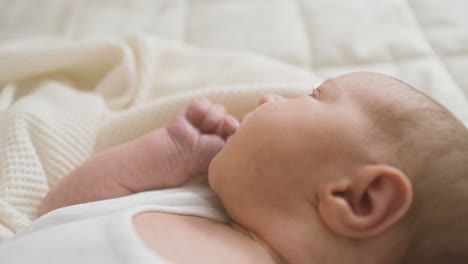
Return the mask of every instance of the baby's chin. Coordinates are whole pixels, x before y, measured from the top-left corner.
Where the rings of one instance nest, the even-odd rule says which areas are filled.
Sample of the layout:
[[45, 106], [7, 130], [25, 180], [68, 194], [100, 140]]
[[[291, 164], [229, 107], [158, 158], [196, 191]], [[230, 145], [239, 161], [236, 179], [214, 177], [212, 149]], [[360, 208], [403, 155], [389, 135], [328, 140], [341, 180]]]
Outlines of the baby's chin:
[[228, 155], [221, 150], [212, 160], [209, 166], [208, 171], [207, 180], [208, 178], [208, 184], [210, 187], [217, 195], [221, 201], [223, 201], [228, 198], [226, 195], [229, 196], [228, 194], [233, 191], [231, 187], [232, 187], [232, 181], [228, 179], [233, 176], [230, 172], [230, 170], [227, 166], [227, 161]]
[[220, 165], [219, 158], [222, 151], [222, 149], [212, 160], [210, 163], [208, 170], [208, 174], [207, 179], [208, 177], [208, 183], [211, 188], [216, 192], [219, 180], [218, 178], [220, 171]]

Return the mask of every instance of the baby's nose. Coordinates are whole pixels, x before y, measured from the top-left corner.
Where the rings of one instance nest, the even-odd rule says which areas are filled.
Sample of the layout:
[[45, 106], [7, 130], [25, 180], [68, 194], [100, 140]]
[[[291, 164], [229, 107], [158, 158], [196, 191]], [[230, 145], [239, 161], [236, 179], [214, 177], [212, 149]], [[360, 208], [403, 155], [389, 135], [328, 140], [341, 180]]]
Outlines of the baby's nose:
[[266, 94], [260, 99], [259, 104], [260, 105], [273, 101], [278, 100], [284, 99], [283, 97], [274, 93], [270, 93]]
[[[266, 94], [260, 99], [258, 104], [259, 106], [269, 102], [277, 100], [281, 100], [284, 99], [283, 97], [274, 93], [269, 93], [267, 94]], [[248, 112], [242, 117], [240, 121], [241, 123], [247, 118], [251, 115], [252, 112]]]

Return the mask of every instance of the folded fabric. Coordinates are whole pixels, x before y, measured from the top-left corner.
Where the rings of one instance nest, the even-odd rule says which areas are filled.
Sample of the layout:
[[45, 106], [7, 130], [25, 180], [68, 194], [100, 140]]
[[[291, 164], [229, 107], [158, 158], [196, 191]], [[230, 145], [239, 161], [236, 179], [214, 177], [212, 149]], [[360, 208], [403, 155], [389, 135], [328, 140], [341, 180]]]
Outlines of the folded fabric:
[[266, 92], [274, 92], [287, 96], [309, 92], [322, 81], [309, 71], [254, 54], [198, 49], [178, 43], [166, 41], [142, 34], [115, 39], [76, 42], [56, 39], [7, 43], [0, 46], [0, 241], [12, 236], [35, 219], [39, 205], [49, 189], [75, 167], [93, 154], [120, 143], [126, 142], [164, 125], [183, 107], [195, 98], [207, 97], [226, 106], [227, 111], [238, 117], [255, 107], [260, 96]]

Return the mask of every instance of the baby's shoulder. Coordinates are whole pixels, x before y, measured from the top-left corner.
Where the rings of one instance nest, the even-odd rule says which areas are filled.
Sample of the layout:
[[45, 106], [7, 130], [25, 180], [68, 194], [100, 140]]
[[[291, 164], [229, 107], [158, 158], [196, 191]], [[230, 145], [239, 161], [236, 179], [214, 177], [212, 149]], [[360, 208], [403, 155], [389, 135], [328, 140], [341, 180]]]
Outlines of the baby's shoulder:
[[133, 217], [133, 224], [139, 237], [146, 245], [150, 249], [158, 255], [174, 263], [274, 263], [273, 259], [264, 247], [228, 225], [205, 218], [194, 216], [171, 214], [151, 211], [141, 213]]

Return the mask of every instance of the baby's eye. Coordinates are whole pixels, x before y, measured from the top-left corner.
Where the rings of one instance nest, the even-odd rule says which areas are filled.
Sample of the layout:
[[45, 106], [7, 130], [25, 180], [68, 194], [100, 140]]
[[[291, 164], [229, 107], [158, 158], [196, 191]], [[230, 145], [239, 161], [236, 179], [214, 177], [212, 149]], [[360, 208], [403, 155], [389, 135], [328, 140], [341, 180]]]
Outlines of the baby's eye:
[[318, 100], [319, 98], [320, 93], [319, 88], [315, 88], [310, 95], [312, 98], [313, 96], [313, 98]]

